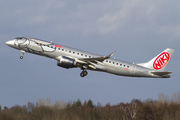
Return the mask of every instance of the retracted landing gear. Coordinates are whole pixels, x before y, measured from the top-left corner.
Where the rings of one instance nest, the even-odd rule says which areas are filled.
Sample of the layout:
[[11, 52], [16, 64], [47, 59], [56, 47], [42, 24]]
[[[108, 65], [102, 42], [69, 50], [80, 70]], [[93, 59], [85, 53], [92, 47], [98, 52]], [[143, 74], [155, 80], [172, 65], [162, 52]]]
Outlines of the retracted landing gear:
[[21, 50], [20, 51], [22, 55], [21, 57], [20, 55], [20, 59], [24, 59], [23, 58], [25, 51]]
[[87, 75], [89, 73], [85, 70], [87, 69], [83, 69], [83, 70], [80, 74], [81, 77], [83, 77]]

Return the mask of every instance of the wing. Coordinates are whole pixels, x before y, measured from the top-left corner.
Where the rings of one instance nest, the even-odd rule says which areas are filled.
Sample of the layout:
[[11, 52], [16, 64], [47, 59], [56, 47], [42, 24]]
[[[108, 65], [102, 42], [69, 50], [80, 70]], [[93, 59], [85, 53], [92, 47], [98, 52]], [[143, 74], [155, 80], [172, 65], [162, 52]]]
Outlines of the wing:
[[103, 64], [102, 62], [105, 60], [110, 58], [115, 52], [115, 51], [110, 54], [111, 55], [99, 57], [93, 58], [84, 58], [76, 59], [78, 58], [74, 59], [77, 60], [75, 61], [81, 64], [82, 66], [84, 66], [82, 65], [87, 66], [93, 69], [96, 69], [95, 65], [96, 66], [98, 64], [104, 65]]
[[107, 56], [98, 57], [94, 58], [82, 58], [78, 60], [86, 61], [84, 62], [89, 61], [97, 61], [101, 62], [105, 60], [105, 59], [109, 59], [115, 52], [114, 50], [114, 52]]
[[[111, 55], [99, 57], [93, 58], [76, 58], [69, 56], [65, 56], [67, 57], [75, 60], [75, 61], [78, 65], [80, 67], [87, 68], [96, 69], [95, 65], [96, 67], [98, 64], [103, 65], [102, 61], [103, 62], [105, 60], [110, 58], [115, 52], [115, 51], [110, 54]], [[61, 56], [60, 56], [55, 59], [59, 61], [61, 58]]]
[[[99, 64], [102, 65], [103, 65], [103, 61], [106, 59], [109, 59], [115, 52], [114, 50], [114, 52], [107, 56], [98, 57], [94, 58], [76, 58], [69, 56], [65, 56], [67, 60], [67, 58], [69, 58], [75, 60], [76, 64], [77, 62], [77, 67], [83, 68], [88, 69], [86, 68], [96, 69], [96, 68]], [[62, 56], [59, 56], [55, 58], [58, 62], [59, 61], [62, 59]]]

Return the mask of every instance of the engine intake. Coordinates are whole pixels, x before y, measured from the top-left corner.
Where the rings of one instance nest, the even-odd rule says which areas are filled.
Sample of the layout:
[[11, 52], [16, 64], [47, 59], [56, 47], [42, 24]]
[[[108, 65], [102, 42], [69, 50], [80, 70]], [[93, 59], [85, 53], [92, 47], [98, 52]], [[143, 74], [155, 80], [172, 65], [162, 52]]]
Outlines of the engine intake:
[[57, 61], [57, 66], [58, 66], [69, 69], [70, 68], [76, 67], [76, 61], [73, 59], [63, 56], [62, 56], [58, 62]]

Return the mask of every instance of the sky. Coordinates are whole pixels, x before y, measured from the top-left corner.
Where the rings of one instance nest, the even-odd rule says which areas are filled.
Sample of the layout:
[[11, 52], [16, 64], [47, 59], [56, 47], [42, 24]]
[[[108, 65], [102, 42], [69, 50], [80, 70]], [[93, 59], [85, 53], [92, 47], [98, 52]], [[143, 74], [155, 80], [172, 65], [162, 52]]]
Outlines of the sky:
[[[19, 0], [14, 1], [6, 0], [0, 0], [0, 88], [0, 105], [10, 107], [17, 105], [24, 105], [28, 102], [36, 103], [40, 99], [45, 99], [49, 98], [53, 102], [62, 100], [66, 102], [79, 99], [83, 102], [91, 99], [95, 105], [99, 102], [103, 105], [109, 103], [113, 105], [123, 102], [129, 102], [133, 99], [145, 100], [150, 98], [151, 99], [157, 100], [160, 93], [166, 94], [170, 96], [174, 93], [180, 91], [180, 82], [179, 77], [180, 59], [179, 55], [180, 51], [179, 47], [180, 43], [180, 1], [176, 0], [153, 0], [149, 1], [139, 0], [93, 0], [89, 1], [79, 0], [74, 1], [66, 0], [29, 0], [31, 1]], [[176, 49], [165, 70], [172, 71], [171, 78], [166, 79], [162, 78], [138, 78], [118, 76], [100, 72], [88, 71], [88, 75], [82, 79], [80, 76], [80, 68], [66, 69], [57, 66], [57, 61], [28, 53], [26, 53], [23, 60], [20, 59], [21, 52], [7, 46], [5, 42], [21, 36], [26, 36], [33, 37], [45, 40], [75, 48], [103, 55], [108, 55], [114, 51], [117, 52], [111, 57], [121, 60], [133, 63], [140, 63], [147, 62], [167, 48]]]

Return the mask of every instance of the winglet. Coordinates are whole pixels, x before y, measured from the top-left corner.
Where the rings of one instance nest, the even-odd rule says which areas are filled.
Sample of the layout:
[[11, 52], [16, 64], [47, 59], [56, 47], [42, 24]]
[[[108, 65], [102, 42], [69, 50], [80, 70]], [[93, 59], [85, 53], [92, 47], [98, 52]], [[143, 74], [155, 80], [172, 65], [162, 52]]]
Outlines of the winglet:
[[112, 52], [110, 55], [109, 55], [104, 58], [108, 58], [106, 59], [110, 58], [112, 55], [113, 57], [113, 54], [117, 51]]

